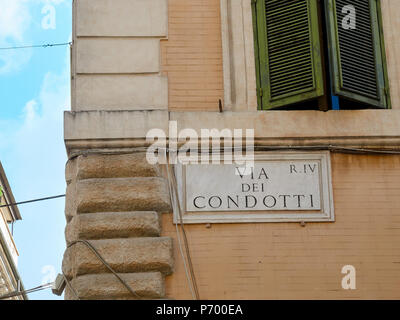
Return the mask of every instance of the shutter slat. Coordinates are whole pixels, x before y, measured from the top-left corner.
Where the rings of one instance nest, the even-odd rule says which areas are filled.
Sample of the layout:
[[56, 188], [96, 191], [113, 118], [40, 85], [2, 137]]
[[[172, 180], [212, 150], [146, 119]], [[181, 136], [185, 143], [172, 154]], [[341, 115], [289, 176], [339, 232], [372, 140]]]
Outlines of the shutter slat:
[[[272, 99], [276, 98], [280, 96], [307, 90], [313, 90], [315, 85], [312, 69], [312, 60], [311, 35], [309, 23], [309, 12], [307, 0], [293, 1], [281, 1], [277, 2], [269, 0], [265, 0], [266, 10], [266, 24], [268, 44], [269, 67], [271, 94]], [[299, 55], [298, 51], [293, 47], [293, 43], [298, 45], [307, 44], [308, 48]], [[280, 44], [278, 52], [285, 51], [285, 56], [274, 55], [274, 49], [276, 49], [276, 44]], [[299, 68], [308, 70], [308, 72], [302, 75], [300, 79], [297, 79]], [[281, 75], [282, 71], [285, 75], [283, 81]], [[294, 21], [294, 26], [290, 23]]]
[[[334, 94], [346, 98], [374, 106], [384, 108], [389, 107], [390, 99], [386, 94], [387, 90], [386, 68], [385, 63], [383, 43], [379, 22], [378, 0], [326, 0], [327, 24], [329, 33], [330, 49], [330, 61], [331, 65], [333, 90]], [[343, 7], [349, 5], [354, 6], [356, 15], [356, 21], [355, 29], [347, 29], [343, 28], [342, 23], [349, 13], [347, 12], [342, 13]]]
[[263, 94], [258, 99], [262, 109], [270, 109], [285, 106], [319, 97], [324, 95], [322, 73], [321, 50], [318, 19], [317, 0], [258, 0], [253, 8], [256, 25], [256, 43], [259, 49], [256, 54], [257, 68], [257, 84], [262, 90], [258, 91]]
[[[345, 90], [355, 91], [379, 100], [378, 91], [377, 76], [375, 63], [375, 55], [374, 44], [372, 36], [370, 2], [365, 0], [359, 1], [355, 0], [351, 1], [347, 0], [336, 0], [336, 11], [338, 28], [341, 71], [343, 84], [342, 88]], [[348, 4], [353, 4], [356, 10], [356, 29], [346, 29], [342, 28], [342, 22], [346, 15], [342, 12], [342, 8]], [[355, 70], [354, 66], [359, 59], [370, 62], [364, 66], [363, 70]], [[364, 85], [364, 81], [376, 84], [373, 86], [368, 86]], [[359, 81], [354, 80], [359, 79]]]

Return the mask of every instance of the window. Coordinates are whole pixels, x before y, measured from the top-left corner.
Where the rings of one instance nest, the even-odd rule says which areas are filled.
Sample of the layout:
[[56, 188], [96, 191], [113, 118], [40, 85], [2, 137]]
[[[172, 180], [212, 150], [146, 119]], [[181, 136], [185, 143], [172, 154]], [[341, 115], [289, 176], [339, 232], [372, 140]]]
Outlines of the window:
[[390, 108], [390, 104], [379, 0], [254, 0], [253, 16], [255, 35], [258, 104], [260, 109], [313, 109], [320, 110], [341, 109]]

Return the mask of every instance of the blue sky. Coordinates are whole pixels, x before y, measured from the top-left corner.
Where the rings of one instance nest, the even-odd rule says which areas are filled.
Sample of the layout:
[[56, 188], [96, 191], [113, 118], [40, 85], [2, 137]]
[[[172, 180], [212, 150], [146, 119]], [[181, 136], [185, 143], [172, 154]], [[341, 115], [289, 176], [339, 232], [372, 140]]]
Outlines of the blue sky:
[[[69, 45], [60, 47], [10, 50], [0, 50], [0, 157], [16, 200], [21, 201], [66, 193], [64, 174], [66, 155], [63, 139], [63, 110], [70, 110], [69, 55]], [[19, 206], [23, 220], [16, 223], [14, 227], [14, 239], [20, 254], [18, 268], [26, 290], [52, 280], [51, 278], [61, 271], [62, 256], [65, 249], [64, 230], [65, 226], [64, 207], [65, 199], [52, 200]], [[0, 0], [0, 47], [4, 47], [69, 42], [71, 38], [71, 0]], [[29, 295], [29, 299], [58, 299], [48, 290]]]

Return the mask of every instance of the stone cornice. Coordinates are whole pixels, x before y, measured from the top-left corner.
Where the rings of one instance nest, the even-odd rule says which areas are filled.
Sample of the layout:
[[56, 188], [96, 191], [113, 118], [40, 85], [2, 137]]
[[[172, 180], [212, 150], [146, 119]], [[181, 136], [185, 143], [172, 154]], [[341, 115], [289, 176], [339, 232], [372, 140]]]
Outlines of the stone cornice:
[[330, 146], [364, 148], [400, 149], [400, 111], [394, 110], [371, 110], [337, 111], [322, 112], [318, 111], [291, 111], [225, 112], [221, 113], [211, 112], [171, 112], [159, 111], [101, 111], [65, 113], [65, 142], [68, 151], [81, 149], [104, 148], [130, 148], [145, 147], [149, 145], [145, 138], [148, 131], [155, 128], [159, 128], [169, 135], [169, 120], [177, 121], [178, 131], [187, 128], [195, 129], [200, 136], [201, 129], [255, 129], [255, 146]]

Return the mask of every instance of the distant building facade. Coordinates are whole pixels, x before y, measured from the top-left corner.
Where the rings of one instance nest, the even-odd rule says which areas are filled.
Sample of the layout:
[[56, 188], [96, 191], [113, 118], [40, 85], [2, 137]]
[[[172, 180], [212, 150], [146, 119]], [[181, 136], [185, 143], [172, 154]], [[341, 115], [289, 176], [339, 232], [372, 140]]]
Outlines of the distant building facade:
[[[66, 239], [69, 246], [64, 255], [63, 270], [74, 291], [67, 287], [66, 299], [160, 299], [400, 299], [400, 155], [400, 37], [399, 30], [400, 2], [396, 0], [345, 1], [339, 0], [308, 0], [286, 1], [264, 0], [79, 0], [73, 4], [72, 89], [72, 110], [64, 115], [65, 143], [69, 159], [66, 168]], [[204, 129], [230, 133], [241, 129], [244, 147], [246, 129], [254, 130], [254, 168], [247, 176], [232, 164], [210, 165], [150, 162], [147, 148], [159, 139], [170, 143], [159, 149], [159, 155], [171, 158], [178, 147]], [[122, 285], [87, 246], [78, 240], [87, 240], [125, 281], [135, 294]], [[194, 156], [202, 156], [198, 143], [191, 145]]]
[[[23, 285], [17, 269], [19, 254], [13, 239], [12, 230], [12, 225], [17, 221], [22, 219], [17, 206], [5, 206], [11, 204], [15, 203], [15, 200], [1, 162], [0, 163], [0, 204], [6, 207], [0, 207], [0, 296], [17, 291], [23, 290]], [[11, 299], [18, 300], [26, 299], [25, 294]]]

